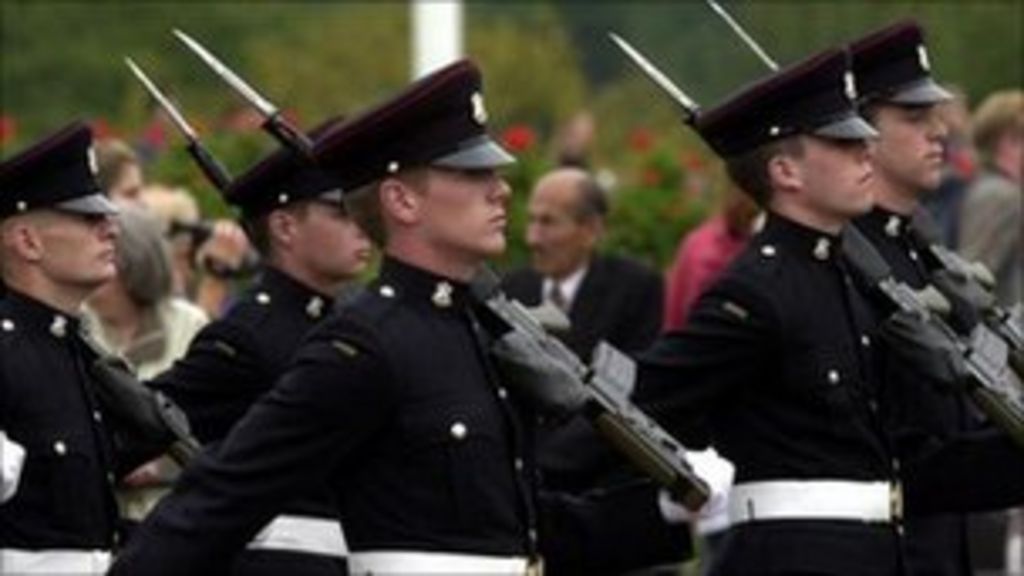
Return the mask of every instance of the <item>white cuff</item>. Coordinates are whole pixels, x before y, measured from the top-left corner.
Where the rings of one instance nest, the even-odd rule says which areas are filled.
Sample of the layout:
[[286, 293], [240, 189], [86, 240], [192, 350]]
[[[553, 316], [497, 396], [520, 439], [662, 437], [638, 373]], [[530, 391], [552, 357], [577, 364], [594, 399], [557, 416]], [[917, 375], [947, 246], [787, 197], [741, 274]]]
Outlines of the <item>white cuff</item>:
[[19, 444], [9, 439], [4, 431], [0, 431], [0, 504], [4, 503], [13, 497], [17, 491], [25, 458], [25, 449]]

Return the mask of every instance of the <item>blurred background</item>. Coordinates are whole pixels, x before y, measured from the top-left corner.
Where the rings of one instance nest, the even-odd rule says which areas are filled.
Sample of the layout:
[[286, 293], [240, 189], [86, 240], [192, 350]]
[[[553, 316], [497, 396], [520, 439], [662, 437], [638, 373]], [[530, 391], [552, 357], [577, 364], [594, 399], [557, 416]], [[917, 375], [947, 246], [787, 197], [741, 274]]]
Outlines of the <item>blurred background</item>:
[[[169, 34], [178, 26], [200, 40], [306, 129], [330, 116], [353, 113], [402, 87], [411, 79], [411, 9], [407, 2], [125, 2], [3, 1], [0, 32], [0, 156], [7, 157], [23, 145], [76, 118], [89, 120], [100, 135], [119, 137], [133, 144], [143, 157], [148, 180], [167, 182], [190, 190], [208, 217], [226, 215], [226, 208], [183, 151], [180, 139], [125, 67], [122, 58], [130, 55], [168, 92], [231, 171], [237, 174], [276, 144], [258, 129], [260, 118]], [[484, 70], [492, 128], [522, 160], [508, 175], [517, 195], [506, 265], [523, 264], [527, 255], [521, 239], [523, 201], [534, 178], [567, 153], [581, 155], [615, 192], [607, 245], [663, 269], [671, 259], [680, 237], [707, 214], [726, 185], [716, 161], [683, 124], [676, 107], [633, 69], [606, 38], [614, 29], [648, 55], [698, 102], [713, 103], [766, 71], [760, 62], [703, 2], [474, 2], [464, 4], [464, 49]], [[1024, 1], [1016, 0], [889, 2], [807, 0], [722, 2], [779, 63], [790, 63], [828, 45], [842, 43], [894, 19], [914, 16], [928, 28], [933, 68], [938, 78], [961, 87], [971, 105], [995, 89], [1022, 86]]]

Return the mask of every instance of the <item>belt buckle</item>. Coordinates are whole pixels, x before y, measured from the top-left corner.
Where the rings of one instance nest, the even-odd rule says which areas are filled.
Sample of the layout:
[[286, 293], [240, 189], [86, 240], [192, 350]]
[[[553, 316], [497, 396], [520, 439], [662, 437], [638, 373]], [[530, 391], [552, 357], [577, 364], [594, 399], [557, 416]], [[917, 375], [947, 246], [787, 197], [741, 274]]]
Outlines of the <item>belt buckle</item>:
[[526, 567], [525, 576], [544, 576], [544, 568], [543, 559], [537, 555], [529, 559]]
[[902, 487], [900, 482], [897, 481], [890, 484], [890, 513], [892, 521], [897, 524], [902, 521], [904, 513], [904, 501]]

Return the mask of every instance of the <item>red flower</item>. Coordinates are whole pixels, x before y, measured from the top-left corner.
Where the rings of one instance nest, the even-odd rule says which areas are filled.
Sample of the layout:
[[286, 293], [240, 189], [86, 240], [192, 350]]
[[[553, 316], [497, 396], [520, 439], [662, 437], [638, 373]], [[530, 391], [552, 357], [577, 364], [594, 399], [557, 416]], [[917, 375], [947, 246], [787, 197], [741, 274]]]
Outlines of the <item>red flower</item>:
[[17, 133], [17, 124], [13, 116], [4, 115], [0, 115], [0, 145], [13, 141], [16, 137]]
[[521, 153], [530, 150], [534, 145], [536, 141], [536, 136], [533, 130], [528, 125], [512, 125], [506, 129], [502, 135], [502, 140], [506, 148], [513, 153]]
[[167, 144], [167, 133], [166, 126], [160, 119], [154, 119], [144, 129], [142, 135], [142, 139], [146, 146], [154, 150], [162, 150], [166, 148]]
[[706, 169], [706, 163], [704, 158], [700, 154], [690, 150], [685, 150], [680, 153], [679, 162], [686, 170], [694, 172], [700, 172]]
[[107, 121], [103, 118], [94, 118], [90, 124], [93, 134], [94, 140], [100, 140], [116, 136], [115, 132]]
[[651, 187], [656, 187], [661, 185], [663, 180], [662, 175], [656, 168], [648, 167], [642, 172], [641, 179], [644, 186]]
[[652, 133], [645, 128], [636, 128], [630, 133], [628, 138], [629, 146], [634, 152], [643, 153], [648, 151], [654, 146], [654, 137]]

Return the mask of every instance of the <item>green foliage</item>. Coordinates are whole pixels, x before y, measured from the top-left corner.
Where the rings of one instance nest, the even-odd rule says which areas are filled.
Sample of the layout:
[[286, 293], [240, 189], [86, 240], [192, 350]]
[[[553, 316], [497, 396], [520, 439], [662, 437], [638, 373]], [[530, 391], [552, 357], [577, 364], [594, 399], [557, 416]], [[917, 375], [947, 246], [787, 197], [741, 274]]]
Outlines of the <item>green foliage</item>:
[[[502, 126], [517, 123], [527, 123], [542, 134], [550, 134], [559, 123], [583, 106], [587, 89], [571, 39], [553, 11], [540, 9], [529, 21], [518, 21], [499, 18], [482, 10], [479, 22], [472, 22], [467, 31], [467, 54], [479, 62], [485, 73], [485, 87], [492, 119], [495, 125]], [[470, 4], [470, 17], [474, 14], [475, 5]]]
[[[351, 115], [406, 85], [409, 74], [409, 11], [407, 2], [135, 2], [108, 0], [101, 2], [0, 2], [0, 115], [14, 117], [22, 144], [75, 118], [105, 118], [114, 129], [132, 139], [152, 117], [153, 103], [123, 66], [122, 56], [131, 55], [176, 99], [218, 157], [236, 175], [276, 145], [266, 135], [225, 130], [223, 116], [241, 106], [241, 100], [169, 34], [177, 26], [194, 35], [307, 128], [335, 114]], [[523, 241], [526, 198], [536, 179], [552, 165], [551, 139], [560, 124], [581, 108], [590, 109], [599, 124], [591, 160], [596, 170], [612, 175], [616, 183], [606, 248], [629, 253], [662, 267], [670, 260], [679, 238], [713, 207], [724, 180], [719, 170], [707, 167], [710, 154], [683, 122], [679, 109], [627, 63], [607, 39], [607, 31], [618, 31], [644, 51], [700, 103], [711, 104], [766, 71], [760, 62], [702, 2], [640, 2], [466, 2], [466, 51], [484, 68], [488, 107], [496, 135], [515, 127], [528, 127], [534, 138], [507, 175], [513, 188], [508, 253], [501, 263], [521, 266], [528, 257]], [[1024, 3], [1018, 0], [879, 2], [776, 0], [769, 2], [738, 0], [724, 4], [780, 63], [790, 63], [825, 46], [839, 44], [900, 17], [916, 16], [928, 29], [935, 71], [942, 80], [962, 85], [974, 101], [995, 88], [1022, 85]], [[207, 214], [226, 214], [226, 208], [170, 133], [171, 147], [149, 169], [150, 177], [192, 189]], [[18, 143], [6, 142], [0, 156], [8, 154]]]
[[631, 255], [658, 269], [665, 269], [675, 254], [680, 238], [705, 218], [716, 202], [716, 180], [709, 175], [703, 162], [695, 162], [690, 153], [681, 153], [675, 146], [665, 145], [643, 150], [635, 140], [629, 154], [638, 173], [630, 174], [623, 186], [614, 190], [605, 244], [608, 249]]

